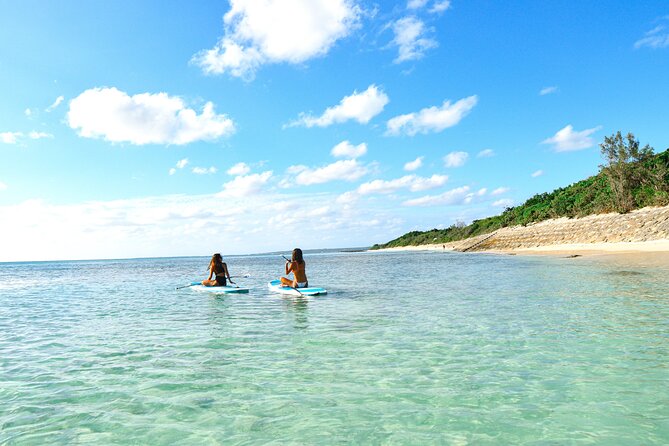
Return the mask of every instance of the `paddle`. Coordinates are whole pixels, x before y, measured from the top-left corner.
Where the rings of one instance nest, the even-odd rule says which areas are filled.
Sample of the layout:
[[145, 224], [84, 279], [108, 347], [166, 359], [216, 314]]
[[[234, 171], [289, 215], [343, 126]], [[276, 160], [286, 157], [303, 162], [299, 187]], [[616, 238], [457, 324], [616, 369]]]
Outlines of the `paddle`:
[[191, 282], [190, 284], [182, 286], [179, 286], [175, 288], [177, 290], [193, 286], [201, 284], [201, 282]]
[[234, 278], [248, 278], [252, 276], [249, 274], [243, 274], [245, 275], [230, 276], [230, 284], [231, 283], [235, 284], [234, 283], [231, 279]]
[[[294, 290], [298, 292], [300, 296], [304, 296], [305, 295], [301, 292], [295, 287], [283, 285], [283, 283], [282, 282], [282, 286], [285, 286]], [[291, 260], [290, 260], [283, 255], [280, 256], [287, 262], [291, 262]]]

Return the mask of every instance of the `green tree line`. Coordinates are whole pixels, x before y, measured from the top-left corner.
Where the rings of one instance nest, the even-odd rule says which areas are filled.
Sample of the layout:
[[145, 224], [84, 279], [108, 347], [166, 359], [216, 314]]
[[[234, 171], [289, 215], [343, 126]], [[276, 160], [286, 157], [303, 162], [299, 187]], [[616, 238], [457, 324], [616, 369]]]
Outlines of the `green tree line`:
[[549, 219], [563, 217], [582, 217], [588, 215], [613, 212], [624, 213], [647, 206], [661, 206], [669, 204], [669, 149], [655, 155], [653, 148], [648, 145], [641, 147], [638, 140], [630, 133], [624, 136], [619, 132], [605, 138], [599, 146], [604, 162], [600, 167], [598, 174], [563, 188], [559, 188], [549, 193], [542, 193], [535, 195], [519, 206], [506, 208], [500, 215], [473, 221], [470, 225], [455, 224], [445, 229], [434, 229], [426, 231], [412, 231], [384, 244], [374, 245], [372, 249], [437, 243], [447, 243], [491, 232], [507, 226], [526, 225]]

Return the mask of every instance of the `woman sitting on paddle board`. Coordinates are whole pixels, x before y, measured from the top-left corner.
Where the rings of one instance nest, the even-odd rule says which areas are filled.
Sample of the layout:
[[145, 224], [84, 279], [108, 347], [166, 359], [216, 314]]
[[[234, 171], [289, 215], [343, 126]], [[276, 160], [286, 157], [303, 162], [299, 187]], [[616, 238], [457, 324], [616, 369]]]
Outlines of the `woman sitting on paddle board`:
[[[202, 285], [209, 286], [226, 286], [226, 276], [230, 283], [235, 283], [230, 279], [230, 275], [227, 268], [227, 264], [222, 261], [221, 253], [214, 253], [209, 265], [209, 272], [210, 270], [209, 278], [203, 281], [202, 280]], [[213, 281], [211, 277], [215, 277]]]
[[280, 277], [281, 285], [296, 288], [303, 288], [308, 287], [308, 281], [306, 275], [306, 264], [303, 258], [302, 250], [296, 247], [292, 252], [292, 261], [287, 260], [285, 266], [285, 274], [287, 275], [292, 272], [294, 276], [294, 281], [285, 277]]

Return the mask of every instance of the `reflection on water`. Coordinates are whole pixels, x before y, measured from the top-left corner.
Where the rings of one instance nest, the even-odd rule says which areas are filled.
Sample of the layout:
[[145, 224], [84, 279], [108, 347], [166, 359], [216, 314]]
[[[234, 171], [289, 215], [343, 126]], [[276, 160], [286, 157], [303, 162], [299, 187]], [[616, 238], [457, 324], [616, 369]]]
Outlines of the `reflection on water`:
[[308, 329], [308, 313], [307, 315], [309, 297], [301, 297], [297, 296], [293, 297], [283, 297], [282, 300], [284, 304], [283, 307], [287, 314], [289, 314], [294, 320], [293, 328], [300, 330]]

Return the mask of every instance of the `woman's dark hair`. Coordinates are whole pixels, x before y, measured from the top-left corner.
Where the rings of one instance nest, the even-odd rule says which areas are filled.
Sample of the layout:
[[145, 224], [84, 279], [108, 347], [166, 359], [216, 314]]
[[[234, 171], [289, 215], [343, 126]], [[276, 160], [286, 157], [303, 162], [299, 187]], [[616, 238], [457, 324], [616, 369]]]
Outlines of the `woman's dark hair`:
[[304, 263], [302, 250], [298, 248], [295, 248], [292, 252], [292, 261], [296, 261], [299, 265], [300, 264]]
[[216, 253], [214, 254], [213, 254], [209, 265], [209, 269], [213, 268], [214, 266], [214, 271], [218, 271], [219, 272], [223, 270], [222, 259], [222, 257], [220, 253]]

